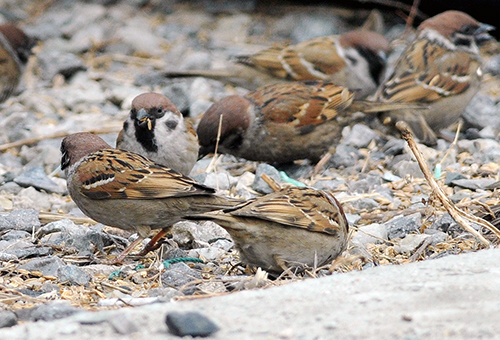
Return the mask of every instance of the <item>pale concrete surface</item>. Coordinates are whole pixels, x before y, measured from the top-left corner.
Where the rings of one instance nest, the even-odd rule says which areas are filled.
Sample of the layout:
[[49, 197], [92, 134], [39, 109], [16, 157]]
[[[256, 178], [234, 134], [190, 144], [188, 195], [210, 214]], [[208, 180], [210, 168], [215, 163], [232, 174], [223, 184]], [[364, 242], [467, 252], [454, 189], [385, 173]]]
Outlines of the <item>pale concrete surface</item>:
[[178, 338], [168, 332], [164, 320], [168, 311], [200, 311], [219, 324], [221, 330], [210, 339], [461, 339], [500, 339], [500, 248], [405, 265], [378, 267], [360, 272], [352, 272], [319, 279], [312, 279], [263, 290], [246, 291], [213, 298], [151, 305], [142, 307], [95, 313], [81, 313], [68, 318], [51, 322], [30, 323], [0, 330], [0, 339], [174, 339]]

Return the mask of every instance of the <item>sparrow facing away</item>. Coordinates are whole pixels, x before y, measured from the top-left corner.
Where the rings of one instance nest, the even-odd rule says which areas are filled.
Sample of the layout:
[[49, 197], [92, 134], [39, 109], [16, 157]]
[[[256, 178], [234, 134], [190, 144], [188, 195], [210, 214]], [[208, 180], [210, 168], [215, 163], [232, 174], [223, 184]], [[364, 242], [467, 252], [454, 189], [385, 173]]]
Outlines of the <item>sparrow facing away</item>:
[[342, 128], [353, 122], [352, 112], [369, 109], [374, 112], [402, 105], [353, 101], [354, 94], [344, 87], [320, 81], [309, 81], [275, 84], [262, 87], [243, 96], [228, 96], [215, 103], [205, 112], [197, 128], [200, 145], [200, 157], [215, 151], [220, 124], [220, 138], [217, 151], [252, 160], [273, 163], [289, 163], [299, 159], [309, 159], [314, 162], [318, 161], [329, 149], [340, 141]]
[[446, 11], [422, 22], [417, 31], [417, 37], [408, 47], [398, 61], [392, 74], [382, 83], [374, 97], [374, 101], [385, 102], [414, 103], [428, 106], [428, 110], [402, 110], [386, 113], [381, 117], [386, 122], [395, 123], [399, 120], [405, 120], [419, 139], [426, 144], [432, 145], [436, 143], [436, 134], [439, 130], [448, 126], [457, 121], [463, 111], [479, 88], [482, 77], [481, 60], [477, 43], [485, 39], [492, 38], [486, 33], [494, 27], [480, 23], [465, 13], [457, 11]]
[[19, 83], [22, 73], [30, 55], [31, 55], [31, 50], [35, 44], [36, 40], [28, 36], [19, 28], [11, 23], [0, 25], [0, 102], [4, 101], [11, 96]]
[[163, 234], [174, 224], [186, 216], [229, 207], [241, 202], [214, 194], [215, 190], [200, 184], [176, 171], [157, 164], [138, 154], [122, 150], [114, 149], [99, 137], [89, 133], [77, 133], [64, 138], [61, 145], [61, 168], [66, 173], [68, 190], [75, 203], [87, 216], [103, 224], [138, 233], [140, 237], [135, 241], [116, 258], [116, 263], [120, 262], [132, 248], [150, 233], [151, 229], [162, 229]]
[[193, 70], [169, 72], [164, 73], [169, 77], [200, 76], [228, 82], [253, 90], [259, 87], [280, 82], [310, 80], [320, 80], [332, 82], [346, 87], [356, 92], [356, 98], [362, 98], [374, 92], [380, 82], [380, 78], [385, 65], [386, 55], [389, 49], [389, 42], [380, 34], [365, 30], [354, 30], [339, 36], [335, 35], [316, 38], [298, 44], [285, 47], [272, 47], [252, 55], [241, 56], [235, 57], [236, 66], [221, 70]]
[[235, 243], [240, 253], [241, 261], [248, 264], [268, 271], [280, 273], [290, 267], [302, 268], [306, 266], [310, 267], [325, 265], [336, 257], [346, 249], [349, 226], [341, 205], [333, 196], [328, 193], [310, 188], [291, 187], [282, 189], [267, 195], [253, 199], [231, 208], [201, 214], [197, 216], [191, 216], [190, 219], [209, 219], [219, 224], [228, 231]]
[[144, 93], [134, 98], [130, 112], [117, 139], [116, 148], [137, 153], [159, 164], [175, 170], [185, 175], [189, 174], [197, 159], [199, 148], [197, 135], [190, 121], [184, 119], [181, 113], [169, 99], [159, 93]]

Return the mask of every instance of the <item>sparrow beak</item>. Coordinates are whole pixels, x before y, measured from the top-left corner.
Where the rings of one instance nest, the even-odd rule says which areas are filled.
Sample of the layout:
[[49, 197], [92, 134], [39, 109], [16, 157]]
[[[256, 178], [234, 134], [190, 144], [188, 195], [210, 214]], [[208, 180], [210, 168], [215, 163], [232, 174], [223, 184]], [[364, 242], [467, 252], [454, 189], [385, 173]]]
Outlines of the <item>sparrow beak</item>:
[[497, 27], [488, 24], [481, 23], [481, 25], [476, 29], [475, 34], [474, 33], [477, 42], [480, 43], [494, 38], [487, 32], [497, 29], [495, 28]]
[[144, 126], [144, 124], [148, 124], [147, 125], [148, 130], [152, 130], [152, 122], [150, 117], [147, 111], [143, 108], [141, 108], [137, 113], [136, 119], [139, 121], [139, 126]]

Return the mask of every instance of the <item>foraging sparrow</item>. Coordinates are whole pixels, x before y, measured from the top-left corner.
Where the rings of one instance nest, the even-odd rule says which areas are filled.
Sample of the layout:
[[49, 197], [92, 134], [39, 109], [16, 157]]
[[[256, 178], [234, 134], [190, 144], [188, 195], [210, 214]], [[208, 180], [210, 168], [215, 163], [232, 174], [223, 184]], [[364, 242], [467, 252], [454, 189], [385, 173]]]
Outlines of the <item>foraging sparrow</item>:
[[242, 262], [273, 272], [281, 272], [290, 267], [321, 266], [333, 260], [347, 247], [348, 223], [340, 203], [333, 196], [328, 193], [310, 188], [291, 187], [282, 189], [267, 195], [250, 200], [234, 207], [218, 211], [209, 212], [189, 217], [191, 219], [209, 219], [219, 224], [228, 231], [239, 250]]
[[352, 113], [361, 110], [381, 111], [402, 105], [353, 101], [353, 93], [344, 87], [318, 81], [284, 83], [265, 86], [243, 96], [229, 96], [213, 104], [204, 114], [197, 128], [200, 144], [200, 157], [213, 152], [217, 144], [219, 153], [226, 153], [252, 160], [273, 163], [288, 163], [300, 159], [309, 159], [314, 162], [319, 160], [325, 152], [340, 141], [342, 128], [353, 121]]
[[19, 28], [13, 24], [9, 23], [9, 24], [0, 25], [0, 102], [4, 101], [11, 96], [19, 83], [22, 73], [30, 55], [31, 55], [31, 50], [35, 44], [36, 40], [28, 36]]
[[131, 249], [150, 233], [151, 229], [163, 229], [163, 233], [186, 215], [195, 214], [229, 207], [241, 202], [216, 195], [215, 190], [197, 183], [193, 180], [175, 171], [157, 164], [138, 154], [112, 148], [98, 136], [88, 133], [76, 133], [63, 139], [61, 146], [62, 157], [61, 162], [61, 169], [66, 171], [68, 190], [76, 205], [89, 217], [103, 224], [138, 233], [140, 237], [117, 257], [116, 262], [120, 262]]
[[253, 90], [261, 86], [287, 81], [316, 80], [330, 81], [357, 91], [356, 97], [361, 98], [374, 92], [380, 82], [380, 77], [385, 65], [385, 57], [389, 47], [388, 41], [380, 34], [365, 30], [354, 30], [339, 36], [328, 36], [317, 38], [283, 48], [273, 47], [252, 55], [236, 57], [236, 62], [240, 64], [223, 70], [192, 70], [165, 73], [167, 77], [201, 76], [234, 83]]
[[190, 121], [184, 119], [182, 115], [168, 98], [158, 93], [144, 93], [134, 98], [131, 110], [118, 137], [116, 148], [137, 153], [159, 164], [175, 170], [185, 175], [189, 174], [197, 159], [199, 148], [197, 135]]
[[374, 101], [384, 102], [416, 103], [428, 106], [428, 110], [401, 110], [384, 114], [382, 118], [385, 123], [395, 123], [399, 120], [405, 120], [419, 139], [423, 142], [431, 145], [436, 143], [436, 133], [455, 122], [478, 90], [482, 78], [481, 59], [477, 44], [480, 40], [491, 38], [487, 33], [493, 27], [478, 22], [467, 14], [457, 11], [446, 11], [422, 22], [418, 28], [417, 37], [408, 47], [398, 61], [393, 72], [377, 91]]

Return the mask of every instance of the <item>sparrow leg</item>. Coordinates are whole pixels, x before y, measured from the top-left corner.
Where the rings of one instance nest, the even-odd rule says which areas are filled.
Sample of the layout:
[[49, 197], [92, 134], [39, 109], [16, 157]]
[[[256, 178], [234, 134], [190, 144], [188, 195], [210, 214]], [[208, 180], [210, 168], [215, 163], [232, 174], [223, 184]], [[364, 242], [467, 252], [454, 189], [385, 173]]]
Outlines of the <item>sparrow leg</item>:
[[157, 233], [149, 242], [139, 253], [138, 255], [140, 256], [144, 256], [149, 252], [158, 249], [161, 245], [162, 244], [157, 242], [163, 237], [164, 237], [167, 232], [167, 229], [163, 229]]
[[113, 259], [109, 261], [102, 261], [99, 263], [103, 264], [114, 265], [118, 264], [122, 264], [123, 261], [126, 256], [144, 239], [141, 237], [139, 237], [131, 243], [117, 256]]
[[419, 119], [420, 129], [420, 135], [417, 134], [417, 136], [421, 141], [423, 143], [429, 146], [432, 146], [437, 144], [437, 137], [435, 133], [432, 129], [427, 123], [425, 119], [421, 113], [417, 113], [418, 121]]

